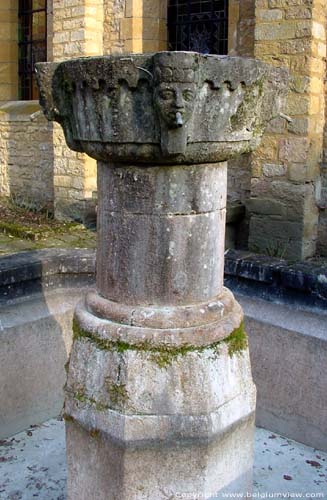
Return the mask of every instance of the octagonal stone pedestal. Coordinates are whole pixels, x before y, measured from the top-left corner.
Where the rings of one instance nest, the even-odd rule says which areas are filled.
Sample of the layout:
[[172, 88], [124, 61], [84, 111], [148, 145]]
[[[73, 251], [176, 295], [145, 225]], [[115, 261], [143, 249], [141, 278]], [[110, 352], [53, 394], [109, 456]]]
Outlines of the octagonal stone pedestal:
[[40, 64], [37, 69], [43, 107], [48, 118], [62, 124], [69, 147], [76, 151], [85, 152], [98, 160], [98, 230], [97, 287], [77, 307], [74, 325], [74, 341], [69, 365], [65, 407], [67, 432], [68, 499], [127, 500], [133, 499], [222, 498], [226, 492], [250, 494], [252, 482], [252, 453], [255, 399], [242, 311], [231, 293], [223, 287], [224, 241], [227, 175], [225, 161], [233, 156], [254, 150], [268, 120], [276, 116], [287, 85], [286, 73], [249, 59], [163, 52], [158, 54], [76, 59], [58, 64]]

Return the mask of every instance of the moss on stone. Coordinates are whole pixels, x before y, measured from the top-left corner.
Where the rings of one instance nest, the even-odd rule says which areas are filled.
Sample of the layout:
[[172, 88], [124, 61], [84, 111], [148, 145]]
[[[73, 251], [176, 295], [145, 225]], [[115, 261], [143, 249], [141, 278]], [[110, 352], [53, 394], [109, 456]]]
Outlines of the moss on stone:
[[69, 357], [64, 366], [64, 368], [67, 375], [68, 375], [69, 368], [69, 364], [70, 360]]
[[37, 238], [37, 235], [32, 231], [28, 228], [15, 223], [12, 223], [0, 221], [0, 231], [4, 233], [15, 237], [33, 240], [34, 242]]
[[[63, 416], [65, 422], [70, 422], [74, 423], [83, 428], [83, 430], [86, 430], [84, 426], [81, 426], [81, 423], [79, 422], [73, 417], [72, 416], [65, 413]], [[95, 428], [91, 428], [93, 429], [89, 430], [89, 435], [94, 438], [98, 437], [100, 435], [101, 431]]]
[[66, 413], [65, 414], [64, 412], [63, 417], [66, 422], [74, 422], [75, 420], [74, 418]]
[[209, 345], [201, 346], [186, 345], [177, 347], [161, 345], [157, 346], [152, 345], [148, 342], [144, 342], [137, 344], [131, 344], [124, 342], [101, 339], [86, 331], [80, 328], [76, 320], [74, 320], [73, 329], [74, 339], [85, 339], [95, 343], [98, 349], [122, 353], [129, 350], [134, 351], [148, 353], [153, 361], [161, 368], [169, 366], [177, 357], [185, 355], [192, 352], [201, 353], [207, 350], [214, 351], [217, 357], [220, 352], [220, 347], [227, 343], [229, 356], [232, 356], [246, 349], [248, 345], [247, 340], [247, 336], [244, 330], [244, 324], [243, 322], [226, 338]]
[[94, 438], [99, 437], [100, 433], [101, 432], [97, 429], [94, 428], [89, 431], [90, 436]]
[[83, 392], [79, 391], [74, 394], [74, 398], [80, 402], [82, 402], [83, 403], [88, 401], [88, 399]]
[[108, 382], [106, 386], [107, 386], [108, 393], [111, 401], [113, 405], [118, 406], [120, 406], [124, 404], [128, 398], [128, 395], [125, 384], [120, 384], [116, 383]]
[[244, 322], [242, 322], [240, 326], [232, 332], [232, 333], [226, 340], [227, 343], [228, 341], [228, 352], [231, 357], [235, 354], [239, 353], [244, 350], [247, 349], [248, 345], [247, 335], [244, 329]]
[[49, 237], [52, 235], [58, 235], [67, 232], [77, 231], [82, 227], [84, 230], [84, 226], [75, 222], [65, 222], [60, 225], [51, 227], [47, 226], [35, 228], [30, 227], [17, 224], [18, 223], [10, 222], [0, 221], [0, 232], [16, 237], [30, 240], [35, 241]]
[[110, 407], [110, 406], [95, 400], [95, 399], [88, 396], [83, 392], [80, 390], [73, 393], [72, 396], [74, 399], [82, 403], [84, 403], [88, 405], [93, 406], [99, 411], [105, 411], [111, 408]]

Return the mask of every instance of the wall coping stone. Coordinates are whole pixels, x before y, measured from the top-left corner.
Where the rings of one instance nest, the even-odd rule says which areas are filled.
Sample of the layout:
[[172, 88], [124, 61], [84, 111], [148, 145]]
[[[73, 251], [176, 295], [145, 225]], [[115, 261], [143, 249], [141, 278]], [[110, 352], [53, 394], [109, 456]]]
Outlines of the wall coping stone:
[[95, 254], [94, 250], [84, 249], [42, 249], [42, 250], [22, 252], [0, 258], [0, 305], [9, 301], [52, 288], [81, 287], [94, 284], [95, 264]]
[[40, 116], [44, 117], [39, 104], [39, 101], [35, 100], [30, 101], [9, 101], [4, 104], [0, 106], [0, 120], [10, 122], [28, 121], [32, 121], [36, 118]]
[[304, 307], [312, 307], [326, 310], [327, 302], [327, 269], [326, 265], [314, 262], [305, 262], [289, 263], [285, 260], [257, 254], [250, 252], [230, 249], [225, 253], [225, 285], [233, 291], [275, 302], [287, 303]]
[[[286, 303], [304, 307], [323, 309], [327, 312], [327, 267], [322, 264], [311, 262], [301, 262], [290, 264], [285, 260], [257, 254], [248, 251], [230, 250], [225, 253], [225, 283], [232, 291], [258, 297], [268, 301]], [[94, 285], [95, 265], [95, 251], [91, 249], [43, 249], [35, 251], [22, 252], [0, 258], [0, 304], [45, 289], [60, 287]]]

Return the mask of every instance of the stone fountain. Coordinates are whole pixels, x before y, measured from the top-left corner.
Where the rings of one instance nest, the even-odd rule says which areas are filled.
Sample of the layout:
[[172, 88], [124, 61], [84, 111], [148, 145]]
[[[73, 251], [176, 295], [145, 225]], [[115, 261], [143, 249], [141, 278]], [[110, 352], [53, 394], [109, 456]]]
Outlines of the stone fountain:
[[68, 146], [75, 151], [84, 152], [98, 160], [98, 225], [97, 286], [77, 307], [74, 323], [74, 340], [69, 364], [65, 406], [68, 468], [68, 499], [123, 500], [197, 498], [221, 498], [224, 492], [250, 493], [252, 482], [253, 439], [255, 404], [255, 388], [252, 380], [246, 335], [243, 329], [243, 312], [230, 291], [223, 287], [225, 217], [226, 210], [227, 160], [255, 149], [269, 120], [277, 115], [287, 88], [286, 72], [254, 60], [176, 52], [162, 52], [155, 54], [83, 58], [57, 63], [44, 63], [37, 65], [41, 104], [47, 117], [62, 124]]

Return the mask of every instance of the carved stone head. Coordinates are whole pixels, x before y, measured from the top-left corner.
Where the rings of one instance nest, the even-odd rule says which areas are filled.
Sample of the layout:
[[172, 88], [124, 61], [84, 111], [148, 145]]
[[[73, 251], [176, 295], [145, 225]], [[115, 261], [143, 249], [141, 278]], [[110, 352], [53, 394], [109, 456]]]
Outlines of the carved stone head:
[[182, 61], [175, 60], [174, 55], [170, 53], [163, 53], [155, 56], [154, 69], [154, 81], [155, 85], [154, 92], [154, 103], [161, 120], [170, 128], [178, 128], [182, 127], [186, 124], [193, 114], [195, 101], [197, 96], [199, 75], [198, 74], [198, 65], [192, 53], [191, 57], [186, 54]]

